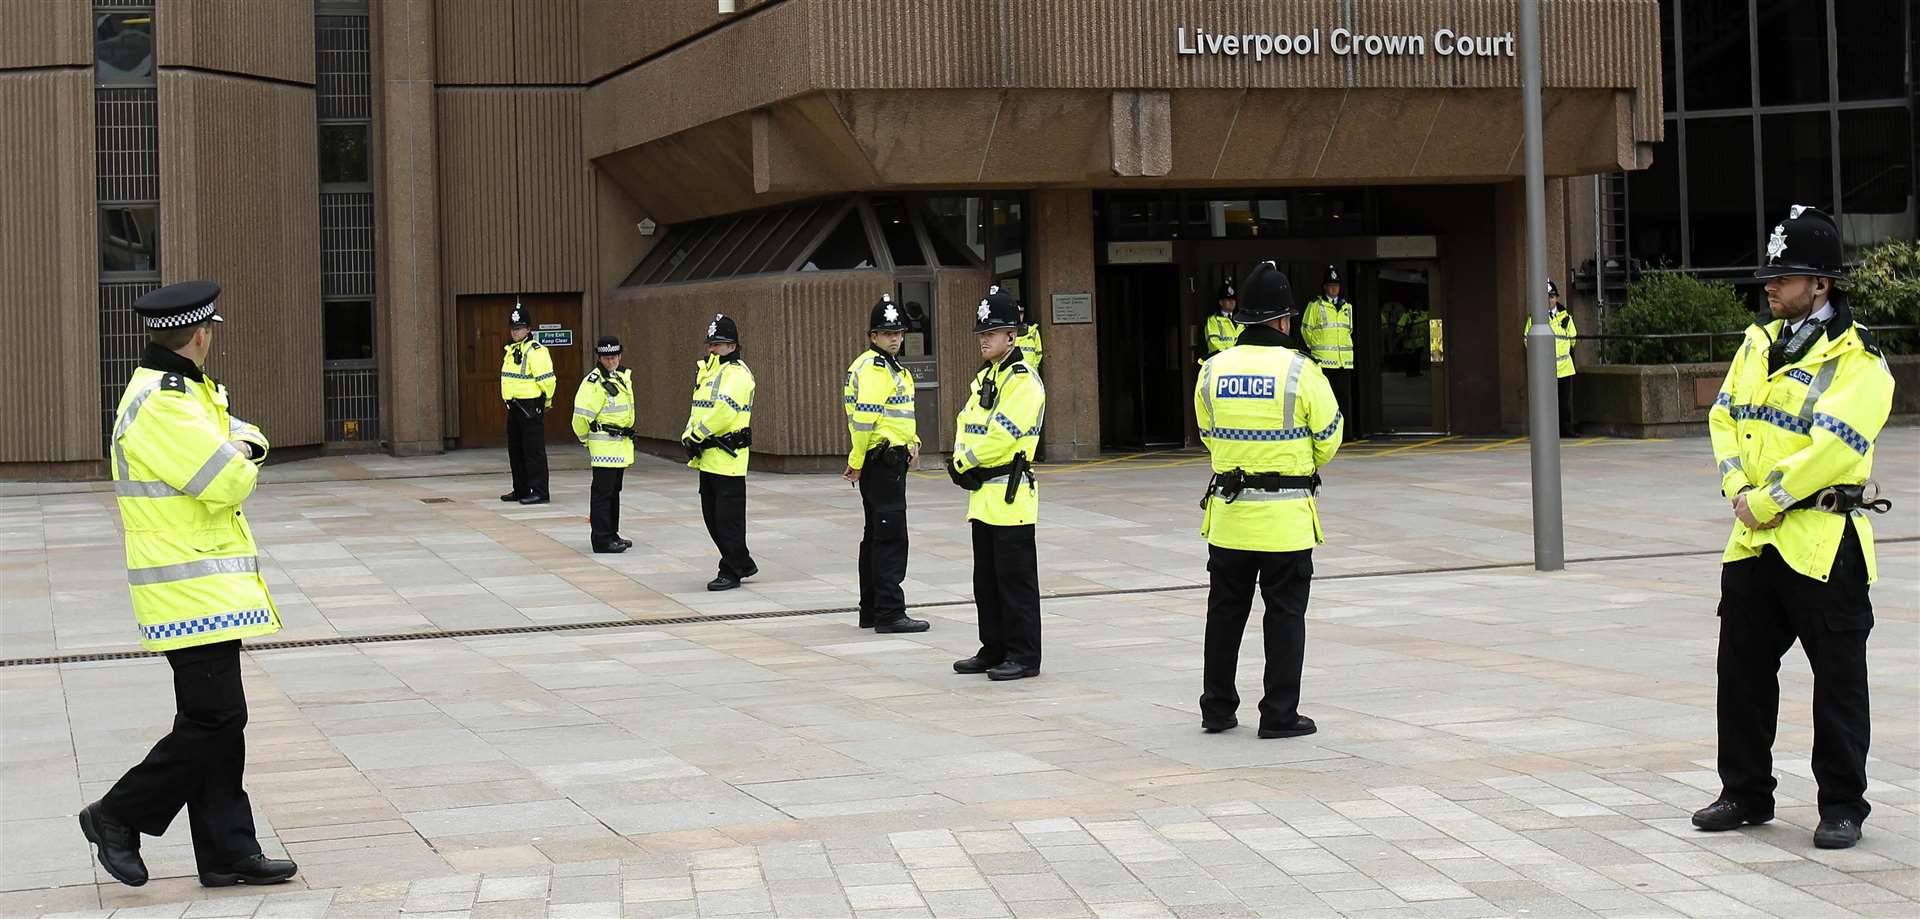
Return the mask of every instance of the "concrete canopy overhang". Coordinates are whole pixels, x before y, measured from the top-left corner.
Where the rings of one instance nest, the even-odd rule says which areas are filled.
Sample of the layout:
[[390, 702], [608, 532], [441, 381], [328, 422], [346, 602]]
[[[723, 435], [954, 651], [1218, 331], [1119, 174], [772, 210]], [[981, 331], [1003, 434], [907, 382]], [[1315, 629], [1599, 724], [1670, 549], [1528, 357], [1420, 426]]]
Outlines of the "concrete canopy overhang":
[[[1326, 35], [1333, 29], [1415, 35], [1442, 30], [1497, 35], [1515, 28], [1505, 4], [1480, 4], [1463, 11], [1418, 0], [1381, 0], [1358, 10], [1333, 0], [1245, 0], [1227, 5], [1138, 0], [1023, 0], [1013, 3], [936, 0], [787, 0], [590, 88], [584, 112], [588, 153], [610, 178], [661, 221], [674, 222], [818, 195], [885, 188], [1130, 187], [1498, 182], [1520, 175], [1521, 126], [1517, 66], [1511, 57], [1311, 55], [1286, 58], [1180, 54], [1179, 28]], [[1554, 176], [1643, 168], [1661, 132], [1657, 5], [1653, 0], [1561, 0], [1548, 6], [1544, 22], [1546, 166]]]

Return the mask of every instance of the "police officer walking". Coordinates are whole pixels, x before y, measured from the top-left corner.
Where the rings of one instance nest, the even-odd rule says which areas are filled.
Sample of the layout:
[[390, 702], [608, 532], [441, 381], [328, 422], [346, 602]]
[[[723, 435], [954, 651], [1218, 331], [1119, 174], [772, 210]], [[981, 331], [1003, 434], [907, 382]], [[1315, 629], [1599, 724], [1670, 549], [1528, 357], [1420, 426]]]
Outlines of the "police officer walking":
[[78, 813], [80, 827], [108, 874], [131, 887], [145, 884], [149, 874], [140, 854], [140, 835], [162, 836], [182, 807], [187, 809], [199, 881], [210, 887], [284, 882], [298, 871], [293, 861], [267, 858], [258, 843], [249, 798], [243, 786], [247, 709], [240, 669], [240, 641], [278, 632], [277, 610], [258, 569], [257, 546], [240, 506], [254, 489], [270, 443], [260, 429], [231, 415], [227, 389], [203, 370], [216, 324], [223, 321], [214, 304], [220, 288], [208, 281], [190, 281], [153, 290], [132, 304], [148, 329], [149, 343], [119, 403], [110, 445], [112, 473], [125, 536], [129, 589], [144, 648], [164, 653], [172, 670], [176, 712], [172, 730], [101, 798]]
[[1885, 361], [1834, 284], [1842, 275], [1842, 242], [1831, 218], [1811, 207], [1796, 206], [1772, 233], [1761, 270], [1773, 322], [1749, 327], [1709, 414], [1709, 429], [1723, 489], [1736, 519], [1723, 557], [1718, 654], [1718, 769], [1723, 787], [1717, 800], [1693, 815], [1692, 824], [1705, 831], [1723, 831], [1771, 820], [1774, 812], [1771, 754], [1778, 716], [1780, 659], [1798, 638], [1814, 672], [1812, 771], [1818, 786], [1817, 848], [1848, 848], [1857, 842], [1868, 813], [1866, 764], [1870, 735], [1867, 642], [1874, 621], [1868, 585], [1877, 578], [1873, 534], [1865, 510], [1883, 512], [1891, 506], [1870, 485], [1875, 441], [1891, 410], [1894, 382]]
[[[1350, 420], [1353, 396], [1353, 370], [1355, 363], [1353, 305], [1342, 298], [1342, 277], [1336, 266], [1328, 265], [1323, 276], [1322, 294], [1307, 305], [1302, 322], [1302, 337], [1312, 357], [1319, 365], [1336, 398], [1343, 417]], [[1357, 438], [1360, 432], [1352, 431], [1353, 436]]]
[[550, 353], [531, 333], [531, 312], [517, 302], [510, 316], [510, 341], [505, 345], [500, 375], [502, 400], [506, 403], [508, 445], [513, 491], [500, 496], [501, 501], [529, 505], [550, 503], [548, 466], [545, 448], [545, 411], [551, 407], [557, 385]]
[[1207, 491], [1202, 531], [1209, 543], [1209, 587], [1201, 709], [1203, 730], [1213, 734], [1236, 727], [1239, 698], [1235, 683], [1238, 655], [1257, 582], [1264, 602], [1265, 673], [1258, 737], [1281, 738], [1315, 733], [1315, 722], [1298, 712], [1313, 547], [1323, 540], [1315, 502], [1320, 468], [1333, 458], [1341, 442], [1343, 415], [1320, 366], [1286, 346], [1296, 308], [1287, 277], [1270, 261], [1257, 265], [1243, 283], [1235, 319], [1243, 327], [1235, 346], [1211, 358], [1202, 368], [1193, 400], [1203, 443], [1210, 452], [1213, 475]]
[[1041, 662], [1041, 624], [1034, 533], [1039, 501], [1031, 464], [1043, 420], [1046, 399], [1044, 386], [1016, 343], [1020, 310], [1011, 296], [995, 285], [979, 303], [975, 330], [985, 363], [972, 380], [969, 397], [957, 420], [958, 435], [948, 470], [951, 480], [971, 492], [968, 502], [974, 561], [973, 581], [981, 647], [974, 656], [953, 663], [956, 673], [985, 673], [995, 682], [1038, 676]]
[[634, 462], [635, 395], [630, 370], [621, 368], [622, 346], [617, 336], [601, 336], [595, 348], [598, 366], [587, 374], [575, 395], [571, 426], [576, 437], [587, 447], [591, 466], [590, 512], [591, 544], [595, 553], [624, 553], [633, 543], [619, 535], [620, 496], [625, 470]]
[[699, 471], [702, 511], [707, 529], [721, 555], [717, 576], [706, 585], [709, 591], [731, 590], [759, 571], [746, 544], [746, 479], [751, 441], [750, 426], [755, 380], [742, 358], [736, 321], [717, 313], [705, 331], [709, 357], [698, 366], [689, 419], [681, 438], [689, 458], [688, 465]]
[[[1555, 340], [1557, 389], [1560, 436], [1565, 440], [1576, 436], [1570, 397], [1572, 377], [1576, 374], [1573, 352], [1577, 331], [1573, 317], [1562, 304], [1556, 282], [1550, 279], [1546, 283], [1550, 311], [1548, 322]], [[1527, 334], [1531, 325], [1531, 316], [1523, 317], [1523, 345], [1527, 344]]]
[[1225, 280], [1219, 287], [1216, 294], [1217, 312], [1209, 316], [1205, 323], [1202, 362], [1216, 354], [1233, 346], [1240, 332], [1240, 327], [1232, 318], [1237, 305], [1237, 295], [1231, 280]]
[[901, 312], [886, 294], [872, 308], [869, 325], [869, 347], [854, 359], [847, 372], [843, 395], [851, 443], [844, 477], [860, 489], [865, 524], [859, 550], [859, 626], [881, 633], [926, 632], [930, 623], [906, 616], [902, 585], [908, 565], [908, 533], [906, 519], [906, 482], [921, 449], [915, 421], [915, 392], [913, 376], [898, 360], [906, 329]]

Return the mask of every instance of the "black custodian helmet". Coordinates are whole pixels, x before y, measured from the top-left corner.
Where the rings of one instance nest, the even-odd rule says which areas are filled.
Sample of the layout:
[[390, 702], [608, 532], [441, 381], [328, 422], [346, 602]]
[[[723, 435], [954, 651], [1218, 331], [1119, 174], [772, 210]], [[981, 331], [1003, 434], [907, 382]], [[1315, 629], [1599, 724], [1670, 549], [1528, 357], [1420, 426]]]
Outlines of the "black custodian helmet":
[[873, 307], [870, 314], [869, 332], [901, 332], [906, 330], [902, 311], [891, 299], [891, 294], [883, 294], [881, 299]]
[[1322, 286], [1329, 284], [1342, 283], [1343, 279], [1337, 267], [1332, 265], [1328, 265], [1323, 274]]
[[601, 337], [596, 344], [595, 349], [596, 354], [600, 356], [607, 356], [618, 355], [622, 353], [622, 346], [620, 340], [615, 336], [607, 335]]
[[710, 344], [719, 343], [739, 344], [739, 333], [735, 321], [721, 313], [716, 313], [706, 329], [706, 343]]
[[974, 327], [975, 334], [1004, 329], [1018, 330], [1021, 324], [1019, 306], [1012, 296], [997, 285], [991, 285], [987, 294], [980, 302], [977, 311], [977, 320]]
[[1231, 280], [1223, 280], [1218, 289], [1215, 297], [1216, 301], [1221, 300], [1237, 300], [1237, 294], [1235, 286]]
[[1254, 325], [1297, 314], [1294, 297], [1286, 274], [1278, 269], [1275, 262], [1268, 260], [1255, 266], [1240, 286], [1240, 295], [1232, 320], [1241, 325]]
[[1767, 263], [1755, 272], [1755, 277], [1765, 279], [1786, 276], [1803, 275], [1838, 279], [1842, 277], [1843, 250], [1839, 232], [1831, 217], [1818, 209], [1803, 205], [1793, 205], [1786, 219], [1775, 226], [1766, 246]]

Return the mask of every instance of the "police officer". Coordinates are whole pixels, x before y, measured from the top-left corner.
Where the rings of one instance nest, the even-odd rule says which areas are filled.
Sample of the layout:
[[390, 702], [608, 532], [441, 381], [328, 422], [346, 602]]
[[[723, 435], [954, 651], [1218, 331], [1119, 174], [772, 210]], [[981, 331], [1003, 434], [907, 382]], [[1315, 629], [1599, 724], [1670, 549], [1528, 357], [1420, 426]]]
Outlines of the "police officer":
[[634, 455], [635, 396], [630, 370], [621, 368], [622, 346], [617, 336], [602, 336], [594, 346], [598, 365], [585, 376], [575, 396], [571, 426], [576, 437], [588, 448], [591, 470], [590, 505], [591, 545], [595, 553], [624, 553], [633, 543], [619, 535], [620, 494], [625, 470], [632, 464]]
[[1022, 303], [1016, 303], [1020, 324], [1016, 342], [1025, 360], [1033, 371], [1039, 372], [1044, 355], [1044, 347], [1037, 324], [1029, 323], [1027, 307]]
[[510, 315], [510, 341], [505, 345], [501, 369], [501, 394], [507, 410], [508, 451], [514, 491], [500, 496], [502, 502], [517, 502], [524, 505], [544, 504], [550, 501], [548, 467], [545, 449], [544, 412], [551, 407], [557, 385], [550, 353], [530, 332], [531, 312], [517, 302]]
[[[1352, 418], [1345, 413], [1352, 407], [1352, 380], [1355, 357], [1353, 326], [1353, 305], [1342, 298], [1342, 277], [1336, 266], [1328, 265], [1323, 275], [1322, 294], [1307, 305], [1302, 322], [1302, 337], [1312, 357], [1319, 365], [1334, 394], [1344, 418]], [[1352, 431], [1353, 436], [1358, 437], [1360, 432]]]
[[1232, 280], [1225, 280], [1219, 287], [1216, 294], [1217, 312], [1209, 316], [1205, 323], [1202, 361], [1233, 346], [1240, 332], [1240, 327], [1232, 318], [1237, 305], [1237, 296]]
[[851, 444], [844, 477], [860, 489], [865, 524], [859, 550], [859, 626], [881, 633], [926, 632], [929, 623], [906, 616], [902, 586], [908, 563], [908, 533], [906, 521], [906, 476], [917, 460], [920, 447], [915, 421], [915, 392], [913, 376], [898, 360], [906, 329], [901, 311], [886, 294], [871, 309], [867, 349], [861, 352], [848, 368], [843, 393]]
[[1202, 533], [1209, 542], [1209, 587], [1201, 709], [1203, 730], [1212, 734], [1237, 727], [1236, 664], [1257, 581], [1264, 602], [1265, 694], [1259, 705], [1261, 738], [1284, 738], [1314, 733], [1315, 722], [1298, 711], [1313, 547], [1323, 540], [1315, 502], [1320, 469], [1334, 456], [1341, 442], [1343, 416], [1321, 367], [1286, 345], [1296, 308], [1287, 277], [1270, 261], [1257, 265], [1241, 285], [1236, 321], [1243, 327], [1235, 346], [1211, 358], [1202, 368], [1194, 397], [1203, 443], [1210, 452], [1213, 475], [1205, 500]]
[[80, 827], [108, 874], [124, 884], [141, 887], [149, 877], [139, 851], [141, 834], [162, 836], [182, 807], [186, 807], [200, 883], [210, 887], [283, 882], [297, 873], [294, 862], [266, 857], [258, 844], [248, 795], [243, 787], [247, 711], [240, 666], [240, 641], [278, 632], [277, 610], [258, 569], [257, 547], [240, 505], [253, 492], [270, 444], [260, 429], [231, 415], [227, 389], [203, 370], [216, 323], [224, 321], [214, 304], [220, 288], [210, 281], [192, 281], [163, 287], [139, 298], [132, 307], [148, 328], [149, 343], [119, 403], [110, 444], [111, 468], [123, 526], [131, 599], [145, 649], [164, 653], [172, 670], [177, 713], [171, 730], [99, 800], [78, 813]]
[[1769, 821], [1774, 813], [1771, 755], [1778, 712], [1780, 659], [1797, 637], [1811, 665], [1814, 680], [1812, 770], [1818, 786], [1817, 848], [1847, 848], [1857, 843], [1870, 808], [1864, 797], [1870, 730], [1866, 643], [1874, 620], [1867, 586], [1876, 579], [1873, 533], [1864, 510], [1883, 512], [1891, 506], [1869, 486], [1875, 441], [1891, 410], [1894, 381], [1876, 345], [1854, 319], [1835, 281], [1842, 276], [1842, 244], [1832, 218], [1810, 207], [1796, 206], [1773, 230], [1761, 270], [1773, 322], [1749, 327], [1708, 417], [1722, 488], [1736, 519], [1723, 557], [1718, 654], [1718, 770], [1723, 785], [1718, 800], [1692, 815], [1701, 830], [1722, 831]]
[[974, 561], [973, 581], [981, 647], [975, 655], [954, 663], [956, 673], [985, 673], [995, 682], [1038, 676], [1041, 662], [1041, 629], [1034, 532], [1038, 509], [1037, 487], [1030, 468], [1045, 411], [1045, 388], [1016, 341], [1020, 312], [1013, 298], [995, 284], [979, 303], [975, 330], [985, 363], [972, 380], [969, 397], [957, 420], [958, 435], [948, 469], [951, 480], [971, 492], [968, 502]]
[[[1557, 284], [1549, 278], [1546, 283], [1550, 311], [1548, 322], [1555, 340], [1557, 389], [1560, 435], [1564, 439], [1576, 436], [1570, 399], [1571, 379], [1576, 373], [1572, 351], [1578, 333], [1571, 313], [1562, 305]], [[1523, 322], [1523, 345], [1527, 344], [1527, 333], [1531, 325], [1529, 315]]]
[[711, 591], [731, 590], [759, 571], [746, 544], [746, 478], [751, 440], [751, 415], [756, 381], [741, 355], [738, 327], [733, 319], [717, 312], [705, 331], [709, 357], [698, 366], [689, 419], [681, 437], [692, 468], [699, 470], [700, 492], [703, 516], [709, 533], [721, 555], [717, 576], [705, 586]]

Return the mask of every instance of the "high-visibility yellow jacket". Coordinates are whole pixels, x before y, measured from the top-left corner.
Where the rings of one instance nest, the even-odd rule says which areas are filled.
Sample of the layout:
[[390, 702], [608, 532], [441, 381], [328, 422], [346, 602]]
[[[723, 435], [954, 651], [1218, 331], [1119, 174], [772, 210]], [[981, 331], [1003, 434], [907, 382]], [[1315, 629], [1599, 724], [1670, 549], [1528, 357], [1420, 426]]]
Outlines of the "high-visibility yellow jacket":
[[1233, 346], [1239, 336], [1241, 327], [1229, 315], [1216, 312], [1208, 317], [1204, 327], [1206, 356], [1210, 357]]
[[[123, 525], [129, 589], [144, 648], [162, 651], [273, 634], [281, 628], [276, 608], [260, 574], [256, 543], [240, 507], [257, 483], [257, 464], [264, 461], [269, 444], [261, 430], [230, 416], [225, 388], [209, 377], [192, 378], [186, 367], [162, 371], [145, 360], [133, 375], [118, 406], [111, 447], [115, 491]], [[253, 446], [251, 451], [235, 445], [234, 440]]]
[[557, 384], [552, 364], [551, 352], [531, 336], [519, 342], [508, 342], [504, 347], [501, 371], [501, 393], [503, 401], [542, 398], [546, 406], [551, 407]]
[[1344, 300], [1335, 301], [1323, 296], [1312, 301], [1306, 307], [1301, 326], [1302, 337], [1314, 360], [1324, 369], [1350, 369], [1354, 367], [1353, 304]]
[[[1030, 462], [1035, 455], [1044, 417], [1046, 397], [1043, 383], [1017, 347], [998, 363], [984, 365], [971, 381], [969, 399], [957, 418], [958, 431], [952, 459], [955, 470], [963, 473], [976, 468], [1002, 466], [1013, 462], [1015, 455], [1022, 452]], [[1007, 477], [1003, 475], [987, 479], [980, 489], [970, 492], [967, 518], [998, 527], [1036, 524], [1039, 504], [1036, 485], [1024, 475], [1016, 485], [1013, 503], [1006, 502]], [[983, 399], [983, 388], [991, 391], [992, 399]]]
[[847, 462], [852, 469], [863, 469], [868, 451], [881, 446], [915, 446], [919, 444], [915, 416], [915, 389], [912, 374], [891, 355], [875, 347], [862, 352], [848, 368], [843, 393], [851, 444]]
[[[1768, 346], [1782, 334], [1783, 319], [1749, 327], [1707, 418], [1724, 494], [1729, 498], [1747, 490], [1749, 510], [1758, 521], [1770, 522], [1781, 510], [1831, 485], [1864, 483], [1872, 473], [1874, 443], [1890, 412], [1894, 381], [1884, 359], [1866, 344], [1849, 320], [1844, 332], [1824, 337], [1799, 360], [1768, 372]], [[1722, 560], [1732, 561], [1756, 555], [1770, 543], [1796, 572], [1822, 581], [1828, 578], [1849, 517], [1814, 509], [1789, 510], [1777, 528], [1755, 530], [1736, 521]], [[1870, 582], [1877, 578], [1872, 528], [1865, 513], [1856, 510], [1850, 517], [1859, 535]]]
[[1025, 357], [1025, 361], [1035, 371], [1039, 371], [1044, 355], [1044, 348], [1040, 331], [1037, 324], [1028, 324], [1016, 337], [1015, 343]]
[[[750, 427], [755, 379], [737, 351], [727, 356], [712, 355], [698, 364], [688, 423], [682, 433], [682, 439], [707, 440]], [[746, 476], [750, 448], [738, 447], [731, 456], [718, 445], [713, 445], [688, 462], [689, 467], [719, 475]]]
[[635, 422], [635, 400], [630, 368], [625, 368], [609, 373], [602, 367], [596, 367], [583, 379], [574, 399], [571, 423], [574, 434], [589, 450], [590, 465], [595, 467], [622, 468], [632, 465], [634, 454], [633, 442], [628, 434], [596, 429], [604, 425], [631, 429]]
[[[1577, 331], [1574, 320], [1569, 311], [1563, 309], [1552, 311], [1549, 316], [1549, 324], [1555, 340], [1556, 356], [1556, 378], [1563, 378], [1575, 375], [1573, 352]], [[1523, 345], [1527, 345], [1527, 335], [1531, 325], [1530, 317], [1523, 317]]]
[[[1322, 369], [1306, 357], [1284, 346], [1282, 334], [1265, 326], [1246, 327], [1235, 346], [1209, 359], [1202, 367], [1194, 396], [1196, 416], [1215, 474], [1236, 470], [1312, 476], [1334, 456], [1342, 441], [1343, 417]], [[1314, 497], [1305, 487], [1269, 492], [1247, 488], [1231, 503], [1216, 495], [1208, 503], [1201, 531], [1211, 545], [1253, 551], [1292, 551], [1311, 548], [1324, 540]]]

